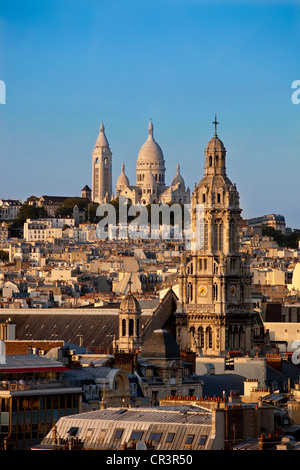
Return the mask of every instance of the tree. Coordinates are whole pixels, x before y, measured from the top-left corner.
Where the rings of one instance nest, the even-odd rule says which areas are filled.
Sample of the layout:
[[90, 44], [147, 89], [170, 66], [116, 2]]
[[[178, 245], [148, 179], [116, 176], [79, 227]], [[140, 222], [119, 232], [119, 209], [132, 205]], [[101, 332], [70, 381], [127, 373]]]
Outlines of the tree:
[[74, 197], [72, 198], [67, 198], [56, 211], [56, 216], [59, 217], [68, 217], [73, 215], [73, 210], [75, 205], [77, 205], [80, 211], [88, 210], [87, 209], [89, 203], [87, 199], [85, 199], [78, 197]]
[[47, 217], [47, 213], [45, 209], [42, 207], [38, 207], [24, 203], [20, 209], [17, 217], [13, 222], [13, 228], [18, 228], [23, 226], [27, 219], [37, 219], [43, 217]]
[[263, 236], [267, 236], [273, 238], [276, 243], [281, 247], [290, 248], [294, 249], [298, 248], [298, 244], [300, 239], [300, 230], [294, 230], [289, 234], [285, 234], [280, 231], [273, 228], [274, 227], [266, 226], [262, 226], [262, 234]]

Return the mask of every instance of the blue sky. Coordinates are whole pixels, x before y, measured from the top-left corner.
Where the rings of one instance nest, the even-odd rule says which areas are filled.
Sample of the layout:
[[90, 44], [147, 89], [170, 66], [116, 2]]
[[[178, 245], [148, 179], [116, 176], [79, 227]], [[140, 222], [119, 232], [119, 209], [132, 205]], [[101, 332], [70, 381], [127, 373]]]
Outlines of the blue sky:
[[178, 161], [187, 185], [192, 189], [202, 179], [205, 148], [214, 131], [212, 123], [216, 112], [219, 120], [219, 134], [227, 149], [227, 174], [239, 189], [244, 218], [273, 213], [285, 214], [287, 225], [300, 229], [299, 193], [300, 169], [300, 106], [292, 103], [292, 82], [300, 79], [300, 7], [298, 1], [210, 0], [86, 0], [12, 1], [0, 4], [0, 79], [6, 83], [6, 105], [0, 105], [0, 197], [24, 199], [33, 194], [39, 196], [44, 194], [77, 196], [85, 184], [91, 185], [91, 153], [103, 120], [113, 155], [113, 185], [118, 177], [123, 161], [131, 183], [135, 183], [135, 168], [138, 152], [147, 137], [148, 123], [152, 117], [155, 138], [163, 150], [167, 168], [167, 184], [175, 174]]

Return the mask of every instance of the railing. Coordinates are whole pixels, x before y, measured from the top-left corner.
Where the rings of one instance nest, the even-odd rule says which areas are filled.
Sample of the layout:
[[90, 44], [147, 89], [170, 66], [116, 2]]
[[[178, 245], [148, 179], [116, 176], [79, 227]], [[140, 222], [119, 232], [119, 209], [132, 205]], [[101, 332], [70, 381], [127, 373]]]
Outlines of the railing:
[[37, 381], [15, 381], [17, 382], [11, 381], [4, 381], [0, 382], [0, 391], [4, 390], [11, 391], [37, 390], [39, 389], [68, 388], [74, 386], [79, 386], [79, 384], [75, 383], [74, 384], [68, 380], [41, 380]]

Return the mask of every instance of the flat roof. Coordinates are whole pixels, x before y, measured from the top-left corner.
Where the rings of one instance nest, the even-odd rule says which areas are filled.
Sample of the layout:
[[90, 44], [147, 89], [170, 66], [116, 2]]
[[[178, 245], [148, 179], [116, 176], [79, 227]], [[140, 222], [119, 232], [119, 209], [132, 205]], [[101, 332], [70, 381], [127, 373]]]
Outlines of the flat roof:
[[0, 363], [0, 373], [26, 372], [47, 370], [52, 371], [63, 371], [67, 369], [64, 364], [58, 361], [34, 354], [23, 354], [19, 355], [5, 355], [5, 363]]

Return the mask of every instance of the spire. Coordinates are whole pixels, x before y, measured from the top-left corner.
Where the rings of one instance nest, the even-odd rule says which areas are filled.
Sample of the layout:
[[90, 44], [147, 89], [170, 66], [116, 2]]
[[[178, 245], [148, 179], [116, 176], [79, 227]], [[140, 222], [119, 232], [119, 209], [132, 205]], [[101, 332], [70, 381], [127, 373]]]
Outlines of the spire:
[[217, 114], [215, 114], [215, 121], [214, 119], [213, 123], [215, 126], [215, 130], [214, 137], [217, 137], [217, 124], [218, 126], [219, 122], [217, 122]]
[[109, 144], [107, 138], [105, 134], [105, 128], [102, 120], [100, 127], [99, 134], [96, 142], [95, 147], [109, 147]]
[[151, 136], [149, 135], [153, 136], [153, 128], [152, 119], [150, 119], [149, 128], [148, 126], [149, 136]]

